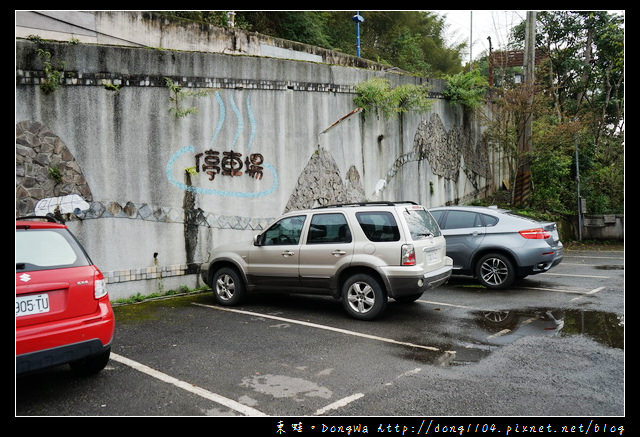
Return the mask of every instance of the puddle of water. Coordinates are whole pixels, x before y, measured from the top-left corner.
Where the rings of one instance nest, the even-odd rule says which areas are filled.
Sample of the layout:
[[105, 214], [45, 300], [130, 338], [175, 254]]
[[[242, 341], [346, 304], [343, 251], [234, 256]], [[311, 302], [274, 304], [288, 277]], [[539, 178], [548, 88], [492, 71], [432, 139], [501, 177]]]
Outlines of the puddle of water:
[[440, 366], [447, 366], [456, 358], [456, 354], [444, 351], [432, 351], [420, 348], [402, 346], [402, 348], [398, 355], [404, 358], [419, 362], [425, 364]]
[[439, 346], [444, 350], [453, 350], [456, 354], [448, 354], [448, 359], [443, 359], [444, 354], [435, 352], [416, 349], [405, 349], [399, 356], [426, 364], [450, 366], [466, 365], [477, 362], [488, 356], [499, 347], [512, 343], [520, 338], [530, 336], [554, 336], [569, 337], [577, 335], [583, 335], [607, 347], [624, 349], [624, 317], [613, 313], [599, 311], [547, 309], [527, 309], [512, 311], [471, 312], [471, 319], [461, 319], [458, 332], [440, 339], [450, 344]]
[[521, 331], [528, 335], [559, 335], [565, 337], [576, 335], [584, 335], [608, 347], [624, 349], [624, 317], [613, 313], [596, 311], [578, 310], [543, 309], [530, 309], [526, 310], [481, 312], [474, 313], [478, 326], [494, 335], [502, 333], [515, 334]]
[[568, 336], [582, 334], [608, 347], [615, 348], [624, 349], [624, 316], [612, 313], [593, 311], [570, 310], [565, 312], [564, 325], [559, 335]]
[[624, 270], [624, 265], [598, 265], [600, 266], [595, 266], [596, 269], [607, 270]]

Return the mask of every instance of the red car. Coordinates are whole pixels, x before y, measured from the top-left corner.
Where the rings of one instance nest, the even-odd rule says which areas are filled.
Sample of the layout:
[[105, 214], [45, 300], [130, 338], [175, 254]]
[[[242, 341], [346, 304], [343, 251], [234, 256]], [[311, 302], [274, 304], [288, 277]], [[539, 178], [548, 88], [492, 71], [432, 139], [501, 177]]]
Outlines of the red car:
[[50, 218], [46, 221], [36, 221], [44, 217], [16, 218], [16, 238], [15, 243], [16, 265], [16, 317], [15, 322], [16, 374], [69, 363], [72, 369], [81, 374], [93, 374], [103, 369], [109, 360], [111, 344], [114, 334], [115, 320], [108, 296], [103, 275], [93, 264], [80, 244], [66, 226]]

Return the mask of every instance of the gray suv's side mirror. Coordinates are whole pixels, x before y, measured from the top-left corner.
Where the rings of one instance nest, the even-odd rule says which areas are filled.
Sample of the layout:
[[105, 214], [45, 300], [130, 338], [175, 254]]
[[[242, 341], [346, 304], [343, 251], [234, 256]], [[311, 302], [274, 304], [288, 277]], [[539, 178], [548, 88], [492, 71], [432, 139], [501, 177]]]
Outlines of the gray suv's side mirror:
[[258, 234], [254, 236], [253, 241], [253, 245], [256, 246], [261, 246], [263, 243], [263, 236], [262, 234]]

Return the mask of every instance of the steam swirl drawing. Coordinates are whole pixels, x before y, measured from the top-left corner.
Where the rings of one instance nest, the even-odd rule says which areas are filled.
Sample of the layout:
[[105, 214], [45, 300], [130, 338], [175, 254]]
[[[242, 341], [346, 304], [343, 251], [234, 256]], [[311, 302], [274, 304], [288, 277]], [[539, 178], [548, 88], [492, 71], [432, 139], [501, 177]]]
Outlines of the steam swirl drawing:
[[[256, 124], [251, 107], [249, 95], [245, 100], [245, 107], [249, 128], [249, 134], [246, 147], [244, 151], [244, 155], [253, 157], [258, 156], [260, 160], [260, 177], [254, 179], [262, 179], [262, 174], [268, 172], [272, 175], [272, 186], [260, 191], [232, 191], [215, 188], [189, 185], [177, 179], [174, 174], [173, 169], [176, 162], [186, 155], [196, 153], [195, 146], [185, 146], [176, 151], [171, 157], [166, 167], [166, 176], [170, 183], [182, 190], [207, 195], [214, 195], [226, 197], [251, 198], [257, 198], [271, 194], [278, 188], [278, 177], [275, 168], [269, 162], [262, 162], [262, 154], [251, 154], [256, 131]], [[229, 98], [229, 104], [236, 120], [236, 128], [229, 149], [235, 151], [245, 128], [245, 122], [242, 112], [235, 102], [235, 91]], [[219, 115], [213, 135], [210, 141], [210, 150], [214, 148], [225, 123], [227, 111], [225, 104], [219, 92], [214, 94], [219, 110]], [[240, 153], [234, 153], [235, 162], [242, 167], [242, 163], [237, 156]], [[223, 152], [226, 160], [229, 152]], [[212, 174], [210, 180], [214, 180], [215, 174]], [[249, 167], [249, 160], [246, 165]]]

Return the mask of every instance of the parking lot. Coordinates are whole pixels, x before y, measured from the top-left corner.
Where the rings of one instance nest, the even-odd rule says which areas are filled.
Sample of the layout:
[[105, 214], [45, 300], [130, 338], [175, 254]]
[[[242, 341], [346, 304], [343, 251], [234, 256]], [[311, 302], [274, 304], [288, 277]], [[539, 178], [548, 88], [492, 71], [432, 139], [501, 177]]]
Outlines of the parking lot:
[[[110, 364], [97, 376], [83, 379], [75, 377], [66, 366], [16, 378], [16, 416], [269, 416], [291, 429], [286, 417], [367, 416], [624, 416], [624, 253], [620, 251], [569, 251], [560, 265], [547, 273], [528, 277], [509, 290], [491, 291], [466, 278], [452, 278], [447, 285], [424, 294], [420, 300], [409, 305], [391, 302], [382, 318], [369, 323], [347, 318], [340, 303], [328, 297], [276, 294], [253, 295], [244, 305], [230, 308], [217, 306], [210, 292], [115, 307], [117, 326]], [[320, 422], [307, 422], [307, 427], [321, 427]]]

